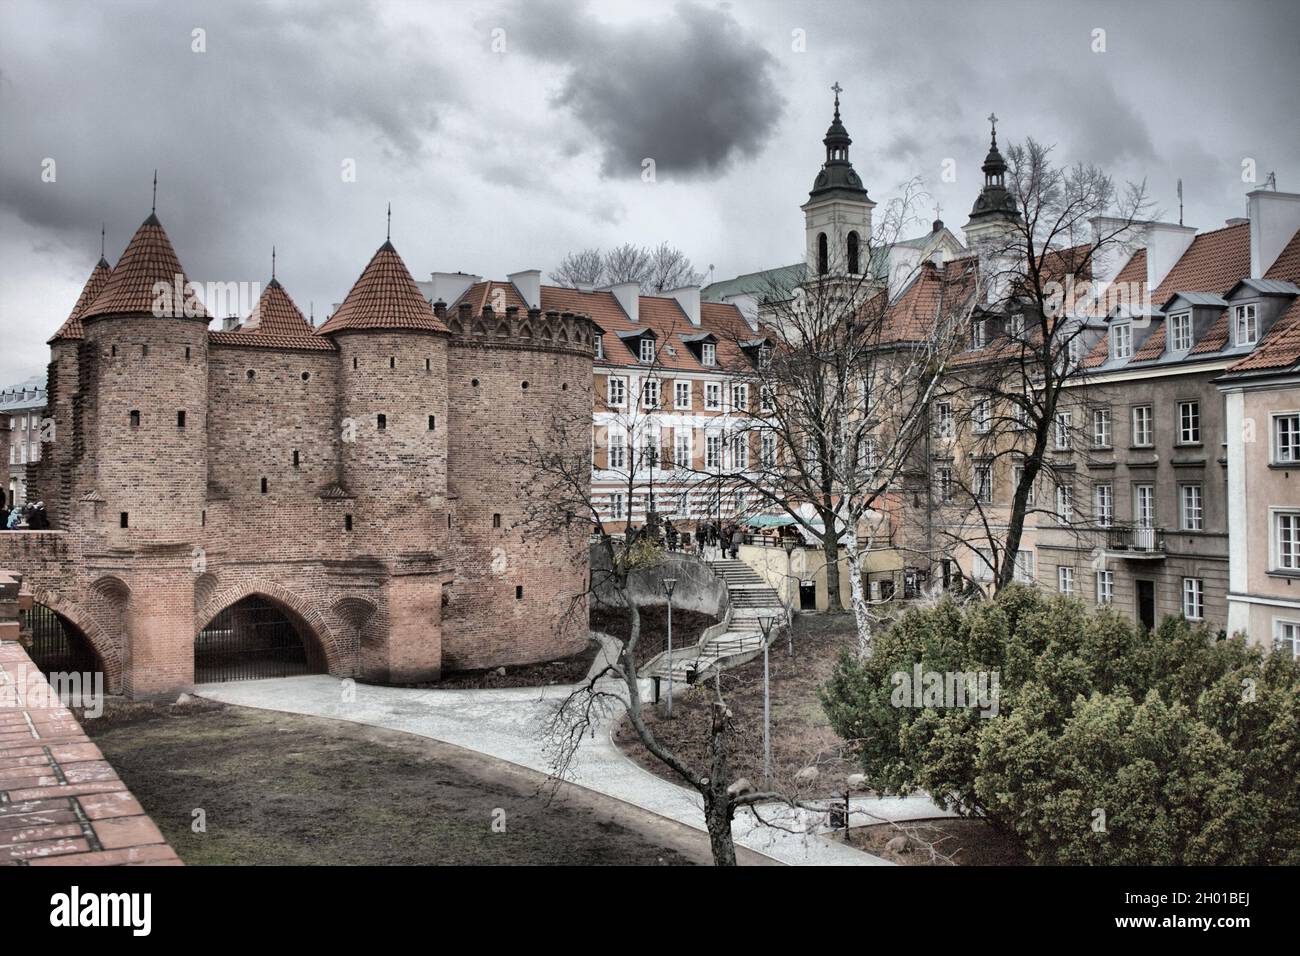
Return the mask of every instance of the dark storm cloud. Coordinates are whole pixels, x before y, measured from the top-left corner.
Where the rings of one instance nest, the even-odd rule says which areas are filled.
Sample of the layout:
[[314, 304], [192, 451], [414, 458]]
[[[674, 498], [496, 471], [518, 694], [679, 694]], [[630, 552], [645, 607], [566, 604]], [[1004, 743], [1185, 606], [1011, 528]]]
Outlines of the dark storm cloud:
[[[0, 149], [0, 209], [14, 213], [27, 225], [83, 246], [108, 221], [111, 257], [148, 211], [152, 171], [159, 169], [159, 213], [175, 238], [184, 237], [188, 254], [206, 271], [232, 265], [224, 253], [246, 216], [312, 203], [319, 188], [339, 182], [343, 159], [373, 159], [395, 165], [416, 163], [439, 123], [435, 104], [447, 100], [447, 78], [431, 62], [417, 30], [386, 28], [368, 5], [335, 0], [303, 7], [241, 2], [214, 5], [121, 3], [15, 6], [8, 9], [0, 52], [5, 68], [0, 95], [6, 130]], [[44, 160], [56, 162], [56, 182], [41, 180]], [[195, 29], [204, 31], [205, 52], [195, 52]]]
[[572, 112], [593, 135], [605, 175], [616, 178], [640, 176], [644, 158], [654, 158], [657, 176], [719, 174], [737, 159], [758, 155], [769, 140], [785, 105], [776, 81], [777, 60], [726, 11], [681, 2], [665, 15], [627, 25], [599, 21], [599, 6], [529, 2], [515, 5], [512, 17], [525, 54], [560, 65], [567, 73], [552, 102]]

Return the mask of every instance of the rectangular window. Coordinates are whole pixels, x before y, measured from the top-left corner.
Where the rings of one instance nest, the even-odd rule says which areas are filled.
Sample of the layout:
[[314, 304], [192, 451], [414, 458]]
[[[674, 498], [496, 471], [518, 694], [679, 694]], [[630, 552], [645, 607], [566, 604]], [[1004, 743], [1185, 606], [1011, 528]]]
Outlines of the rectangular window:
[[993, 580], [993, 565], [990, 549], [974, 548], [971, 566], [971, 578], [976, 581], [985, 582]]
[[1300, 660], [1300, 621], [1282, 620], [1276, 620], [1274, 627], [1274, 649], [1290, 658]]
[[731, 390], [732, 410], [740, 412], [747, 411], [748, 407], [748, 385], [741, 383], [733, 383]]
[[1300, 512], [1275, 512], [1274, 517], [1274, 536], [1275, 542], [1273, 567], [1278, 570], [1295, 571], [1300, 570]]
[[1258, 329], [1256, 304], [1248, 304], [1234, 307], [1235, 345], [1254, 345], [1258, 338]]
[[1013, 427], [1017, 430], [1028, 430], [1031, 426], [1031, 412], [1029, 404], [1032, 400], [1027, 395], [1024, 402], [1016, 401], [1013, 406]]
[[769, 413], [773, 412], [775, 407], [773, 393], [770, 387], [766, 386], [760, 386], [760, 411], [764, 413]]
[[1136, 447], [1150, 447], [1153, 443], [1153, 434], [1152, 430], [1153, 418], [1152, 405], [1140, 405], [1132, 408], [1132, 445]]
[[691, 430], [687, 428], [676, 428], [674, 432], [674, 461], [677, 466], [683, 468], [691, 468], [692, 458]]
[[1016, 339], [1020, 339], [1024, 336], [1026, 325], [1023, 313], [1015, 313], [1010, 317], [1009, 328], [1009, 336]]
[[386, 414], [377, 414], [377, 428], [380, 432], [386, 430]]
[[500, 513], [494, 513], [492, 517], [492, 525], [495, 530], [501, 528], [501, 517]]
[[[1014, 495], [1018, 490], [1024, 478], [1025, 469], [1025, 465], [1014, 465], [1012, 471], [1012, 486], [1011, 493]], [[1031, 483], [1028, 489], [1026, 500], [1027, 505], [1031, 506], [1035, 504], [1035, 486]]]
[[427, 430], [431, 431], [435, 430], [436, 421], [436, 417], [433, 415], [428, 415], [427, 418]]
[[979, 349], [984, 348], [987, 343], [987, 323], [985, 319], [976, 318], [972, 320], [971, 327], [971, 345], [972, 349]]
[[656, 379], [648, 378], [643, 381], [642, 390], [642, 400], [643, 408], [650, 409], [655, 409], [659, 407], [660, 403], [660, 382]]
[[1154, 498], [1154, 485], [1148, 484], [1135, 485], [1134, 492], [1134, 522], [1140, 528], [1154, 528], [1155, 511]]
[[674, 388], [675, 408], [688, 410], [692, 407], [691, 381], [675, 381]]
[[742, 432], [734, 436], [731, 443], [732, 447], [732, 467], [738, 469], [746, 469], [749, 465], [749, 452], [748, 433]]
[[1204, 620], [1204, 588], [1203, 579], [1188, 577], [1183, 579], [1183, 616], [1190, 620]]
[[704, 406], [706, 410], [720, 410], [722, 405], [722, 388], [721, 383], [715, 382], [706, 382], [704, 388]]
[[344, 514], [344, 530], [348, 532], [353, 531], [353, 516], [350, 514]]
[[139, 427], [141, 422], [141, 413], [137, 410], [131, 410], [129, 413], [129, 422], [131, 427]]
[[660, 454], [659, 437], [657, 430], [653, 429], [648, 429], [642, 433], [641, 444], [641, 463], [652, 469], [658, 467]]
[[1279, 464], [1291, 464], [1300, 463], [1300, 412], [1274, 416], [1273, 432], [1274, 436], [1273, 462]]
[[973, 488], [976, 499], [979, 503], [987, 504], [992, 502], [992, 466], [987, 464], [975, 465]]
[[625, 517], [624, 504], [624, 495], [621, 493], [612, 493], [610, 497], [610, 514], [612, 519], [619, 520]]
[[1192, 319], [1190, 311], [1170, 315], [1168, 331], [1168, 343], [1170, 351], [1179, 352], [1185, 352], [1191, 349], [1192, 343]]
[[935, 471], [935, 478], [936, 492], [941, 502], [948, 502], [952, 500], [953, 494], [953, 479], [951, 466], [938, 466]]
[[1074, 569], [1070, 567], [1058, 566], [1058, 590], [1062, 595], [1072, 596], [1074, 592]]
[[760, 438], [760, 447], [761, 465], [766, 468], [771, 468], [775, 466], [776, 462], [776, 450], [777, 442], [775, 433], [771, 431], [762, 431]]
[[981, 434], [986, 433], [990, 430], [991, 422], [991, 402], [987, 399], [983, 399], [973, 403], [971, 415], [973, 432]]
[[1072, 488], [1066, 485], [1056, 485], [1056, 516], [1060, 522], [1069, 522], [1073, 520], [1073, 509]]
[[952, 402], [941, 401], [936, 404], [936, 428], [939, 437], [946, 438], [954, 437], [955, 426]]
[[183, 410], [177, 410], [177, 428], [186, 428], [186, 412]]
[[716, 345], [712, 343], [706, 342], [702, 344], [701, 354], [702, 358], [701, 360], [703, 365], [712, 367], [716, 365]]
[[1185, 531], [1199, 531], [1203, 529], [1203, 509], [1202, 486], [1198, 484], [1185, 484], [1180, 487], [1180, 528]]
[[1097, 527], [1109, 527], [1113, 524], [1114, 508], [1113, 486], [1109, 483], [1101, 483], [1094, 486], [1094, 519]]
[[623, 407], [626, 402], [626, 395], [627, 383], [625, 378], [621, 377], [612, 376], [607, 379], [607, 404], [611, 407]]
[[1107, 570], [1099, 570], [1096, 575], [1096, 603], [1101, 605], [1113, 603], [1114, 587], [1114, 572]]
[[298, 468], [300, 464], [300, 457], [299, 450], [294, 449], [292, 453], [292, 465], [294, 468]]
[[1099, 407], [1092, 410], [1092, 447], [1097, 448], [1109, 448], [1111, 444], [1111, 411], [1109, 407]]
[[607, 465], [608, 469], [623, 469], [626, 465], [626, 452], [625, 437], [622, 431], [611, 429], [608, 436]]
[[605, 357], [603, 346], [603, 335], [597, 332], [594, 336], [594, 354], [596, 359], [603, 360]]
[[1072, 411], [1057, 411], [1055, 425], [1055, 449], [1060, 450], [1069, 450], [1072, 446]]
[[119, 520], [120, 520], [120, 528], [129, 528], [129, 512], [121, 512]]
[[1199, 407], [1199, 402], [1195, 401], [1179, 402], [1179, 439], [1181, 444], [1195, 444], [1200, 443], [1201, 437]]
[[643, 336], [639, 341], [639, 358], [642, 363], [652, 363], [655, 358], [655, 343], [654, 339], [648, 336]]
[[1021, 583], [1032, 584], [1036, 582], [1036, 568], [1035, 553], [1031, 550], [1020, 550], [1016, 554], [1014, 575], [1015, 579]]
[[1126, 322], [1114, 325], [1110, 330], [1111, 350], [1111, 357], [1115, 359], [1129, 358], [1132, 354], [1133, 347], [1132, 325]]
[[717, 469], [721, 467], [721, 462], [722, 440], [721, 436], [716, 434], [706, 435], [706, 445], [705, 466], [708, 468]]

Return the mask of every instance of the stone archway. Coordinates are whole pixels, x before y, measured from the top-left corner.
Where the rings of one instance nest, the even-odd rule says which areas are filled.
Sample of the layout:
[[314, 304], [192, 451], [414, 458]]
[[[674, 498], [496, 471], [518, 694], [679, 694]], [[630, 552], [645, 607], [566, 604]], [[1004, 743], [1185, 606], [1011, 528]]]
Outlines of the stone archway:
[[122, 689], [122, 678], [123, 662], [117, 646], [107, 632], [90, 612], [78, 605], [63, 598], [58, 591], [42, 589], [33, 595], [34, 603], [42, 605], [74, 627], [89, 643], [103, 669], [105, 688], [110, 693], [120, 693]]
[[278, 607], [299, 627], [304, 641], [312, 641], [323, 659], [323, 671], [330, 673], [341, 673], [346, 655], [340, 647], [335, 635], [320, 613], [307, 601], [292, 591], [265, 581], [247, 581], [231, 585], [210, 598], [195, 616], [194, 634], [196, 639], [221, 613], [249, 598], [261, 598]]

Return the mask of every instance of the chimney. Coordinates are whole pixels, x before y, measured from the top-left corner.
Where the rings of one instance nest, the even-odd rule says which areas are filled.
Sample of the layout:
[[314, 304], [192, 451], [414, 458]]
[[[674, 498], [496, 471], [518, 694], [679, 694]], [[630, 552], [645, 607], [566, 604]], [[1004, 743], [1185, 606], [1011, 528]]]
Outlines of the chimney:
[[700, 286], [692, 285], [669, 291], [667, 294], [675, 299], [686, 314], [691, 324], [697, 327], [701, 326], [701, 305]]
[[454, 303], [474, 284], [481, 281], [480, 276], [461, 273], [433, 272], [429, 282], [416, 282], [426, 300], [433, 302], [440, 300], [447, 303]]
[[1146, 225], [1147, 274], [1146, 278], [1148, 295], [1154, 292], [1188, 248], [1196, 235], [1196, 228], [1169, 223], [1151, 222]]
[[240, 325], [239, 317], [234, 315], [228, 315], [222, 319], [222, 332], [229, 332], [236, 331]]
[[1106, 246], [1099, 250], [1092, 263], [1093, 280], [1099, 289], [1110, 284], [1136, 251], [1147, 246], [1148, 222], [1132, 222], [1114, 217], [1099, 216], [1090, 219], [1091, 231], [1090, 240], [1095, 249], [1104, 236], [1108, 240]]
[[534, 269], [509, 274], [507, 278], [514, 286], [528, 308], [540, 307], [541, 271]]
[[1286, 193], [1271, 190], [1259, 189], [1248, 193], [1248, 214], [1250, 222], [1250, 265], [1252, 278], [1262, 278], [1300, 227], [1300, 194]]
[[732, 305], [736, 307], [752, 331], [757, 332], [759, 327], [758, 317], [759, 313], [759, 304], [758, 299], [753, 293], [738, 293], [728, 296], [724, 296], [722, 300], [724, 304]]
[[599, 291], [608, 291], [612, 293], [620, 306], [631, 322], [635, 323], [639, 321], [639, 306], [640, 288], [637, 282], [624, 282], [601, 287]]

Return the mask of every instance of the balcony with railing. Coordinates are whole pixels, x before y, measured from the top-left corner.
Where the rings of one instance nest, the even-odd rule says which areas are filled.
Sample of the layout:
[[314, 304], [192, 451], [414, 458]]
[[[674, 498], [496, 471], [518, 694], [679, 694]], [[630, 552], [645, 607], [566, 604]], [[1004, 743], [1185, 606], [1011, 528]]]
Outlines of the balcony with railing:
[[1142, 560], [1162, 560], [1165, 556], [1165, 535], [1163, 529], [1139, 525], [1115, 525], [1105, 529], [1107, 537], [1107, 551], [1126, 558]]

